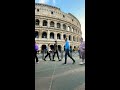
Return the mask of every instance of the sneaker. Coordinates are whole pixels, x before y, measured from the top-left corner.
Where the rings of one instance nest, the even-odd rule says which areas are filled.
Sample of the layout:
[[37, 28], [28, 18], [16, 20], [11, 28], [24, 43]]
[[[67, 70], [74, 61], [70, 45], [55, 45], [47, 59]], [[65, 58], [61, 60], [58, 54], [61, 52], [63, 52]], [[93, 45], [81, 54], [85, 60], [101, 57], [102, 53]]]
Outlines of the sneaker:
[[39, 62], [40, 61], [36, 62], [38, 65]]
[[60, 58], [59, 61], [62, 61]]
[[80, 61], [80, 65], [83, 65], [85, 63], [81, 62]]
[[66, 63], [63, 63], [63, 65], [66, 65]]
[[42, 60], [47, 61], [45, 59]]
[[85, 64], [85, 60], [83, 63]]
[[75, 64], [75, 62], [74, 60], [72, 64]]

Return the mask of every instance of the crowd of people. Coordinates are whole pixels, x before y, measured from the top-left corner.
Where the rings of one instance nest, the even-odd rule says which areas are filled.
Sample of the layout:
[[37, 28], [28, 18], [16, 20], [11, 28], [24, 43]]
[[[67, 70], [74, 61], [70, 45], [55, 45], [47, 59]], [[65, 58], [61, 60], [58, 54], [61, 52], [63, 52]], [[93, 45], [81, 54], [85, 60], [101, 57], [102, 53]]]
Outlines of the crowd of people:
[[[58, 48], [57, 41], [55, 41], [54, 47], [55, 48], [51, 50], [50, 46], [50, 42], [48, 45], [46, 49], [47, 49], [47, 54], [44, 58], [43, 60], [46, 61], [46, 57], [49, 56], [50, 61], [55, 61], [54, 58], [57, 53], [58, 60], [61, 61], [61, 60], [58, 53]], [[82, 39], [81, 37], [80, 44], [78, 52], [79, 50], [79, 55], [81, 62], [80, 60], [80, 64], [85, 64], [85, 41], [83, 41], [83, 37]], [[67, 56], [69, 56], [72, 60], [74, 65], [75, 61], [72, 56], [71, 54], [70, 56], [71, 49], [69, 40], [66, 38], [65, 39], [65, 62], [62, 64], [67, 64]], [[39, 49], [37, 44], [36, 43], [35, 41], [35, 55], [36, 63], [39, 63], [38, 56], [37, 58], [37, 53]], [[51, 52], [53, 52], [53, 55], [51, 59], [51, 56]]]

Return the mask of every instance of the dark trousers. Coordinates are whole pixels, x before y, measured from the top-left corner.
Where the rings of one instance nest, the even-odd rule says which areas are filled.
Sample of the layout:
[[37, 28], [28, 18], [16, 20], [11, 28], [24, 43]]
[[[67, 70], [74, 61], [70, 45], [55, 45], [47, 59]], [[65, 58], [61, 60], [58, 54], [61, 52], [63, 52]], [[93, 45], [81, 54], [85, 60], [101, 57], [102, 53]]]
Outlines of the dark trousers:
[[53, 59], [54, 61], [54, 57], [56, 53], [59, 60], [59, 57], [58, 51], [57, 49], [55, 53], [54, 51]]
[[81, 51], [81, 57], [83, 61], [85, 58], [85, 51], [83, 51], [82, 53]]
[[65, 65], [67, 62], [67, 54], [73, 61], [74, 63], [75, 61], [69, 53], [69, 49], [66, 49], [65, 52]]
[[49, 54], [49, 59], [51, 60], [50, 52], [47, 51], [47, 56], [46, 54], [45, 59]]
[[37, 51], [35, 51], [35, 56], [36, 62], [38, 62]]
[[80, 59], [82, 58], [81, 53], [81, 51], [79, 49], [78, 51]]

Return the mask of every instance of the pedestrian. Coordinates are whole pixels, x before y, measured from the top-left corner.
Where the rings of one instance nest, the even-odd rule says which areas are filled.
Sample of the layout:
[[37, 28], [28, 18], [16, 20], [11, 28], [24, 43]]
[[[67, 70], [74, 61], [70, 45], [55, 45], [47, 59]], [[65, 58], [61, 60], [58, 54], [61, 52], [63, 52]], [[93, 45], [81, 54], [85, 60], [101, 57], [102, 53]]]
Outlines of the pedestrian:
[[46, 61], [46, 58], [49, 54], [49, 58], [51, 62], [51, 55], [50, 54], [52, 51], [50, 47], [50, 42], [47, 47], [47, 54], [43, 60]]
[[67, 39], [66, 37], [65, 40], [65, 63], [64, 64], [68, 63], [67, 62], [67, 54], [73, 61], [73, 65], [75, 62], [75, 61], [69, 53], [70, 49], [70, 43]]
[[39, 50], [38, 46], [35, 41], [35, 55], [36, 63], [39, 63], [38, 56], [37, 58], [37, 53]]
[[79, 56], [80, 60], [82, 57], [80, 51], [80, 45], [78, 50]]
[[72, 57], [72, 46], [70, 46], [70, 54]]
[[53, 60], [51, 61], [55, 61], [54, 58], [57, 53], [58, 60], [61, 61], [60, 57], [59, 59], [58, 48], [57, 41], [55, 41], [54, 48], [53, 52], [54, 50]]
[[79, 41], [81, 41], [79, 49], [80, 51], [80, 56], [82, 60], [80, 63], [80, 64], [84, 64], [85, 62], [85, 40], [84, 42], [82, 37], [81, 40]]

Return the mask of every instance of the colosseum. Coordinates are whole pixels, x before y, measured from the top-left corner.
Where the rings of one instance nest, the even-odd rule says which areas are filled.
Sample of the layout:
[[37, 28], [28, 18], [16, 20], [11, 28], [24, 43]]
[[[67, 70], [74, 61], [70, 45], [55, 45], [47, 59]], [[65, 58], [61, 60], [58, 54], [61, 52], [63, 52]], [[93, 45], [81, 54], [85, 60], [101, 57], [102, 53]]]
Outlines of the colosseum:
[[67, 37], [68, 37], [68, 38], [70, 42], [70, 44], [73, 50], [73, 48], [78, 48], [80, 44], [80, 38], [82, 37], [81, 26], [80, 22], [79, 21], [75, 16], [70, 13], [65, 13], [60, 10], [60, 8], [59, 8], [45, 4], [37, 3], [35, 3], [35, 40], [36, 42], [39, 46], [40, 51], [46, 48], [46, 46], [49, 42], [51, 45], [51, 47], [52, 49], [56, 39], [58, 43], [58, 46], [59, 50], [64, 49], [64, 45], [65, 43], [64, 38]]

